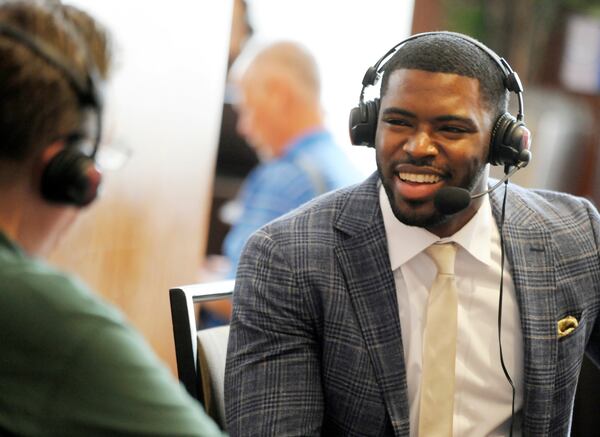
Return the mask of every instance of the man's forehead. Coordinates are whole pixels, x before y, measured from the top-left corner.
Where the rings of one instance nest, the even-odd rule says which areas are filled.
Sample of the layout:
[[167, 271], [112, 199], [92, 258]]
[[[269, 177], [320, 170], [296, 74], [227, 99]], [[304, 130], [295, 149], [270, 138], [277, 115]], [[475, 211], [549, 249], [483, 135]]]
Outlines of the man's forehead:
[[426, 83], [429, 85], [434, 85], [445, 86], [451, 83], [459, 83], [468, 84], [476, 90], [479, 91], [479, 80], [476, 78], [451, 72], [432, 71], [420, 69], [411, 69], [403, 68], [392, 71], [388, 80], [388, 91], [392, 84], [392, 83], [397, 86], [406, 83], [404, 82], [419, 83]]
[[422, 113], [438, 113], [462, 115], [469, 114], [478, 114], [484, 120], [492, 121], [493, 116], [492, 111], [483, 99], [480, 90], [479, 81], [475, 78], [454, 73], [432, 72], [426, 70], [408, 69], [397, 69], [390, 76], [386, 93], [381, 97], [381, 108], [382, 112], [390, 108], [401, 108]]
[[466, 101], [470, 100], [474, 103], [481, 104], [485, 103], [481, 100], [480, 83], [476, 78], [460, 75], [454, 73], [436, 72], [432, 72], [424, 70], [410, 69], [400, 69], [393, 72], [389, 78], [387, 88], [384, 95], [382, 95], [382, 100], [390, 101], [410, 95], [431, 94], [442, 96], [454, 96]]

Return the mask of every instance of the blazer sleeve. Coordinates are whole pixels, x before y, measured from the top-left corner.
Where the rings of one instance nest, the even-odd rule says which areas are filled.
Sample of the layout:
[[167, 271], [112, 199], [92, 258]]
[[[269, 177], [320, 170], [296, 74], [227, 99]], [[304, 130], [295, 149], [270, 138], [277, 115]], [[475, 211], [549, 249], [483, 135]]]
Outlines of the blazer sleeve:
[[317, 307], [309, 291], [300, 288], [290, 263], [284, 255], [285, 242], [278, 244], [262, 229], [252, 236], [245, 247], [238, 270], [233, 298], [233, 314], [230, 331], [225, 377], [225, 396], [227, 429], [231, 436], [305, 436], [320, 435], [323, 416], [323, 397], [321, 384], [320, 353], [315, 333]]
[[593, 325], [591, 335], [588, 343], [586, 352], [593, 362], [600, 368], [600, 216], [597, 210], [592, 204], [587, 201], [585, 201], [590, 216], [591, 224], [597, 251], [598, 257], [596, 264], [596, 274], [599, 280], [596, 283], [596, 287], [594, 299], [596, 306], [596, 318]]

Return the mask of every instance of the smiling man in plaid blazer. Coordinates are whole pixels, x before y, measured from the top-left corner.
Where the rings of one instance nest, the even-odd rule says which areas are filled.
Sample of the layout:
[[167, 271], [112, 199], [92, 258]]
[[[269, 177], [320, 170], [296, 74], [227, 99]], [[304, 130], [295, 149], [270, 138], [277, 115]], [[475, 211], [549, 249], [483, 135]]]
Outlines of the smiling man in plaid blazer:
[[365, 76], [364, 87], [375, 83], [373, 72], [384, 70], [379, 101], [363, 101], [351, 112], [351, 137], [355, 144], [375, 145], [378, 171], [361, 184], [323, 196], [261, 229], [247, 242], [237, 274], [225, 383], [228, 430], [232, 436], [414, 436], [427, 434], [419, 426], [420, 415], [429, 413], [421, 406], [424, 339], [428, 294], [437, 270], [426, 249], [435, 243], [450, 243], [456, 248], [455, 281], [458, 293], [455, 360], [441, 365], [455, 366], [449, 435], [509, 435], [568, 436], [576, 386], [584, 353], [600, 364], [600, 214], [587, 200], [564, 194], [510, 186], [470, 200], [470, 196], [491, 189], [487, 164], [504, 165], [506, 170], [523, 167], [529, 159], [529, 134], [522, 120], [522, 101], [516, 118], [506, 112], [508, 91], [522, 100], [521, 84], [509, 65], [483, 45], [463, 35], [437, 32], [413, 37], [401, 42], [388, 60], [383, 58]]

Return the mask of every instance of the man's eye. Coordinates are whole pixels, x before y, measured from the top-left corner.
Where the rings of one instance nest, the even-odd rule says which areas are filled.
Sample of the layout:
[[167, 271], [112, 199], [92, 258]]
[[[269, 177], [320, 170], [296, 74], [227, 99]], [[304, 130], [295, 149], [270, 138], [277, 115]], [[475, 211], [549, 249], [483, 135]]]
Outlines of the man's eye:
[[384, 119], [384, 122], [396, 126], [407, 126], [407, 127], [411, 126], [411, 124], [408, 120], [402, 119]]
[[446, 125], [447, 126], [442, 126], [440, 130], [444, 132], [459, 134], [466, 133], [467, 129], [458, 126]]

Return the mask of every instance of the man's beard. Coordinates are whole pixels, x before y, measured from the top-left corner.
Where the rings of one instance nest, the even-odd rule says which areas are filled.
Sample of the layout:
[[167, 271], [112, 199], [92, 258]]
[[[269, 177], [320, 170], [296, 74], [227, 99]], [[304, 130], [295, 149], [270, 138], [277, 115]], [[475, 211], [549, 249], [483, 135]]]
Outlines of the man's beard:
[[[405, 225], [426, 228], [434, 227], [445, 223], [450, 220], [451, 216], [443, 214], [436, 210], [434, 213], [428, 216], [424, 217], [416, 213], [412, 214], [411, 213], [414, 209], [407, 212], [400, 211], [396, 204], [391, 189], [384, 181], [383, 185], [393, 213], [396, 218]], [[422, 202], [416, 201], [404, 201], [408, 204], [416, 207]]]
[[[381, 180], [393, 213], [396, 218], [405, 225], [426, 228], [432, 228], [443, 224], [449, 221], [454, 216], [443, 214], [436, 210], [431, 214], [427, 216], [415, 212], [417, 207], [424, 202], [407, 200], [404, 200], [406, 204], [415, 206], [407, 211], [403, 211], [398, 208], [394, 198], [394, 194], [392, 186], [393, 182], [384, 178], [382, 172], [379, 159], [376, 159], [377, 167], [380, 180]], [[480, 181], [486, 170], [485, 164], [472, 176], [467, 186], [462, 188], [466, 189], [471, 193], [474, 188]]]

